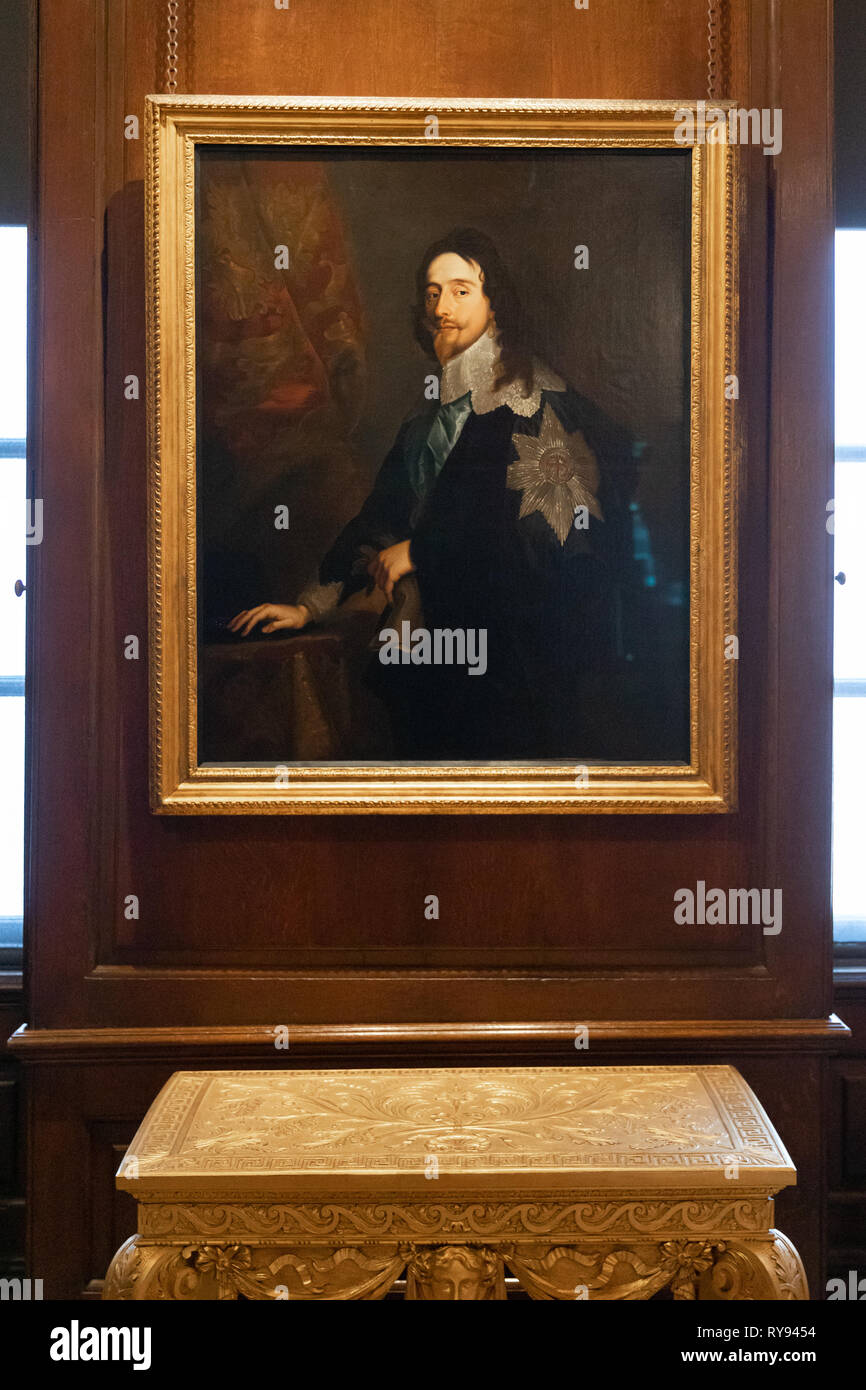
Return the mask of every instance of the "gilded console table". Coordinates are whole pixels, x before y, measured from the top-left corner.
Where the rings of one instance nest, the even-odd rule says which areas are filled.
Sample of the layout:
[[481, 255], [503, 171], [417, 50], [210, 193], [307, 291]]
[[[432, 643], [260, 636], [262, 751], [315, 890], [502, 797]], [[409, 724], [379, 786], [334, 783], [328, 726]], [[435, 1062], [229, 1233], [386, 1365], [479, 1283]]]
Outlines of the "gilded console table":
[[119, 1169], [116, 1182], [138, 1200], [138, 1232], [115, 1254], [105, 1283], [105, 1299], [381, 1299], [404, 1273], [408, 1299], [504, 1299], [507, 1271], [536, 1299], [644, 1300], [665, 1289], [677, 1300], [807, 1299], [806, 1279], [795, 1247], [773, 1227], [773, 1195], [796, 1180], [796, 1171], [761, 1106], [738, 1072], [730, 1066], [588, 1067], [577, 1063], [569, 1067], [179, 1072], [172, 1076], [152, 1105]]

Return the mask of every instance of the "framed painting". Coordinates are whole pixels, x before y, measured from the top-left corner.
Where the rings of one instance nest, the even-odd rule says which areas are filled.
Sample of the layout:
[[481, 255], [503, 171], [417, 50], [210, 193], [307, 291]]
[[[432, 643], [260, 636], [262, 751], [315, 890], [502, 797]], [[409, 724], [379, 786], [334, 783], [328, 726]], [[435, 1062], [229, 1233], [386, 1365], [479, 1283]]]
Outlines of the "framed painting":
[[162, 96], [149, 98], [147, 191], [151, 805], [161, 813], [726, 812], [736, 804], [737, 147], [726, 140], [684, 142], [682, 102], [448, 101]]

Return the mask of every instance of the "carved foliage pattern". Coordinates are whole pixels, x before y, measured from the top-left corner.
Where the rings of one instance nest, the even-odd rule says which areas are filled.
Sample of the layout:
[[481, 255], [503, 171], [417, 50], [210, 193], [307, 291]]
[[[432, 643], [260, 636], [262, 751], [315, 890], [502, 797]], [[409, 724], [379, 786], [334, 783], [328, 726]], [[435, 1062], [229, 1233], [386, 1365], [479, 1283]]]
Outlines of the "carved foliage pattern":
[[243, 1072], [177, 1074], [156, 1103], [134, 1145], [142, 1182], [171, 1173], [337, 1172], [422, 1171], [432, 1153], [450, 1170], [471, 1172], [494, 1165], [509, 1170], [573, 1168], [722, 1168], [733, 1151], [741, 1168], [786, 1167], [786, 1160], [748, 1088], [730, 1066], [700, 1068], [655, 1067], [458, 1069], [265, 1073]]
[[718, 1301], [749, 1301], [762, 1300], [802, 1301], [808, 1299], [808, 1289], [804, 1270], [796, 1249], [781, 1232], [771, 1231], [769, 1240], [751, 1243], [729, 1242], [720, 1248], [720, 1256], [701, 1280], [701, 1298]]
[[504, 1299], [506, 1265], [535, 1300], [587, 1299], [609, 1301], [646, 1299], [668, 1286], [677, 1300], [700, 1298], [709, 1301], [806, 1300], [809, 1294], [797, 1250], [780, 1232], [772, 1231], [769, 1238], [723, 1242], [679, 1240], [558, 1244], [532, 1243], [487, 1245], [386, 1242], [354, 1246], [255, 1244], [148, 1245], [138, 1235], [120, 1247], [109, 1270], [103, 1296], [107, 1300], [283, 1299], [374, 1300], [382, 1298], [406, 1268], [407, 1298], [434, 1300]]
[[599, 1235], [615, 1232], [646, 1234], [666, 1233], [759, 1232], [766, 1229], [767, 1202], [759, 1199], [703, 1200], [565, 1202], [540, 1196], [536, 1200], [483, 1202], [479, 1201], [324, 1203], [169, 1203], [141, 1207], [141, 1234], [158, 1237], [174, 1235], [343, 1236], [397, 1237], [465, 1234], [471, 1236], [574, 1234]]
[[645, 1300], [669, 1285], [676, 1299], [694, 1298], [697, 1278], [713, 1264], [713, 1246], [700, 1242], [667, 1241], [660, 1244], [590, 1247], [584, 1251], [579, 1247], [521, 1247], [506, 1254], [507, 1263], [534, 1299]]

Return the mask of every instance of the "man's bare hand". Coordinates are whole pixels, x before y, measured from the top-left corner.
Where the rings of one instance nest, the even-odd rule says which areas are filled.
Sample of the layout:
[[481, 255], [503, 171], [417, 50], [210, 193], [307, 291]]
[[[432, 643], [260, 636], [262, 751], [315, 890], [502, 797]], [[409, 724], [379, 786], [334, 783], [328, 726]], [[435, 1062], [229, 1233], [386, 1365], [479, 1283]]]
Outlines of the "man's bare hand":
[[242, 611], [227, 624], [228, 630], [238, 632], [243, 636], [248, 635], [259, 623], [266, 622], [261, 632], [266, 634], [282, 629], [301, 629], [310, 621], [311, 616], [309, 610], [303, 605], [289, 605], [263, 604], [252, 609]]
[[381, 551], [368, 565], [368, 572], [390, 601], [395, 583], [405, 575], [414, 572], [415, 568], [410, 559], [410, 541], [406, 540]]

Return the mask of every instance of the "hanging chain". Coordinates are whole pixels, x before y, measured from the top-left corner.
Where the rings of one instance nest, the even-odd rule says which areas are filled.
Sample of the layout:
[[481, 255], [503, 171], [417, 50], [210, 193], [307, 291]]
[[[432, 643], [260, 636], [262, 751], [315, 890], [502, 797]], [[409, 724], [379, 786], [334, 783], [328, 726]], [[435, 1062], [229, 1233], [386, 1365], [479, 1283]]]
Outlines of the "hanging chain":
[[168, 94], [176, 94], [177, 85], [179, 62], [179, 16], [180, 0], [167, 0], [167, 25], [166, 48], [165, 87]]
[[708, 99], [722, 99], [729, 95], [730, 78], [729, 65], [730, 52], [729, 13], [729, 0], [708, 0], [708, 20], [707, 25], [708, 47], [707, 80]]

